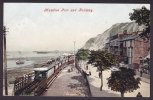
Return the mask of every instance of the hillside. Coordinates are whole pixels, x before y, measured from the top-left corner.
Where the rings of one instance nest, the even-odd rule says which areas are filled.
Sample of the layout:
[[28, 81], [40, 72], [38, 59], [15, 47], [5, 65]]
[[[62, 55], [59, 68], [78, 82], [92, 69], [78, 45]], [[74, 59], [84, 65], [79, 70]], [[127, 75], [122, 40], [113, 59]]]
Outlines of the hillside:
[[144, 26], [138, 26], [138, 24], [133, 22], [128, 22], [130, 23], [118, 23], [113, 25], [108, 29], [101, 34], [100, 34], [95, 37], [89, 39], [82, 48], [92, 50], [103, 49], [105, 45], [105, 42], [106, 44], [109, 40], [110, 36], [113, 36], [117, 34], [122, 34], [124, 30], [127, 30], [128, 35], [129, 34], [133, 32], [141, 31], [146, 27]]

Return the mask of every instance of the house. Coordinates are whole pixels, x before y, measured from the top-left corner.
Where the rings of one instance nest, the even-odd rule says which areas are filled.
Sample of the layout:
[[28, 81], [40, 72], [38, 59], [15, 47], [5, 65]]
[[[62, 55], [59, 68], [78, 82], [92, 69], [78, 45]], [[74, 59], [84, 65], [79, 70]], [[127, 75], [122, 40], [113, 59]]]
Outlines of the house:
[[141, 38], [140, 34], [142, 34], [142, 31], [134, 32], [130, 34], [128, 34], [126, 30], [122, 33], [124, 34], [118, 34], [114, 36], [110, 37], [110, 41], [109, 42], [105, 44], [105, 50], [113, 54], [119, 55], [119, 57], [120, 61], [124, 61], [124, 64], [128, 65], [128, 67], [134, 69], [138, 69], [140, 64], [140, 57], [144, 58], [145, 57], [149, 55], [150, 53], [150, 42], [151, 41], [147, 42], [143, 39]]
[[115, 35], [110, 38], [109, 45], [109, 51], [110, 53], [119, 55], [119, 48], [120, 50], [119, 45], [118, 35], [119, 34]]
[[142, 34], [142, 32], [135, 32], [131, 34], [131, 35], [124, 38], [120, 40], [120, 45], [122, 45], [122, 49], [121, 47], [122, 50], [121, 55], [124, 56], [125, 60], [124, 58], [126, 65], [127, 63], [130, 68], [138, 69], [139, 66], [138, 66], [140, 63], [140, 59], [138, 58], [143, 57], [147, 57], [145, 56], [149, 55], [150, 51], [150, 42], [147, 42], [140, 37], [140, 34]]
[[109, 53], [110, 49], [109, 51], [110, 47], [109, 49], [110, 45], [110, 42], [107, 42], [105, 45], [105, 49], [104, 47], [105, 51], [108, 51]]
[[122, 42], [119, 41], [126, 37], [132, 34], [127, 34], [127, 33], [126, 29], [123, 33], [124, 34], [118, 34], [110, 37], [109, 43], [108, 41], [105, 45], [105, 50], [114, 54], [121, 55], [122, 55]]

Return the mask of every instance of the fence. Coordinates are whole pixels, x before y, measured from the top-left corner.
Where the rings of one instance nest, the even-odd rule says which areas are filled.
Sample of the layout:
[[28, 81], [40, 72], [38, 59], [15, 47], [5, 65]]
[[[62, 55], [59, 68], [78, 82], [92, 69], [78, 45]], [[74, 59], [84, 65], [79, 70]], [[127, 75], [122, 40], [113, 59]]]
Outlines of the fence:
[[16, 80], [14, 82], [14, 95], [18, 95], [26, 88], [32, 83], [32, 78], [34, 75], [34, 73], [30, 73], [22, 77], [16, 78]]

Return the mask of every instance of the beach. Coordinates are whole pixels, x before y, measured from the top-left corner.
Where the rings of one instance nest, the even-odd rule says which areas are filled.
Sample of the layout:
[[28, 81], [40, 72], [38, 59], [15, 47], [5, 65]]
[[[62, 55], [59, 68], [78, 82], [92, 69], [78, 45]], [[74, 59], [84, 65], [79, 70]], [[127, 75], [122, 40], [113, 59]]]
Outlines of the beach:
[[[48, 56], [46, 53], [46, 57], [44, 56], [40, 57], [42, 56], [34, 57], [24, 57], [20, 59], [25, 61], [25, 62], [24, 64], [18, 65], [16, 65], [15, 61], [19, 59], [16, 57], [12, 58], [14, 57], [10, 57], [10, 59], [8, 56], [7, 63], [8, 63], [7, 68], [7, 74], [8, 90], [8, 96], [13, 96], [13, 92], [12, 94], [14, 85], [13, 82], [14, 82], [16, 78], [24, 76], [24, 75], [29, 73], [33, 71], [33, 66], [34, 68], [35, 64], [43, 64], [47, 62], [50, 58], [54, 58], [57, 56]], [[4, 83], [5, 81], [3, 76], [3, 95], [6, 95], [4, 94], [5, 92], [5, 87]], [[27, 62], [33, 62], [31, 63], [26, 63]], [[13, 65], [12, 63], [13, 61]]]
[[[23, 67], [15, 69], [9, 70], [7, 71], [7, 75], [8, 89], [8, 96], [13, 96], [13, 92], [12, 94], [14, 85], [13, 83], [17, 77], [21, 77], [26, 74], [30, 72], [32, 72], [33, 66], [34, 65], [29, 65], [31, 66], [26, 66], [26, 68]], [[6, 94], [4, 94], [5, 92], [4, 89], [5, 91], [4, 87], [5, 87], [4, 83], [5, 81], [3, 76], [3, 96], [4, 95]]]

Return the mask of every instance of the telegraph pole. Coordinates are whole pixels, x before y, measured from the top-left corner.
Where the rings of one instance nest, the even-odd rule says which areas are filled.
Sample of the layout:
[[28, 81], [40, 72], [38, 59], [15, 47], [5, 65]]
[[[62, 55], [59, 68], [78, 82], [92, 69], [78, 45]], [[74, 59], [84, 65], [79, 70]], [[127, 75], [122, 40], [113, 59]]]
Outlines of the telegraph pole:
[[7, 78], [7, 63], [6, 50], [6, 32], [9, 32], [7, 31], [6, 31], [6, 27], [4, 25], [3, 30], [3, 34], [4, 42], [3, 40], [4, 44], [4, 70], [5, 84], [5, 95], [8, 95], [8, 91]]
[[74, 68], [75, 66], [75, 40], [74, 42]]

